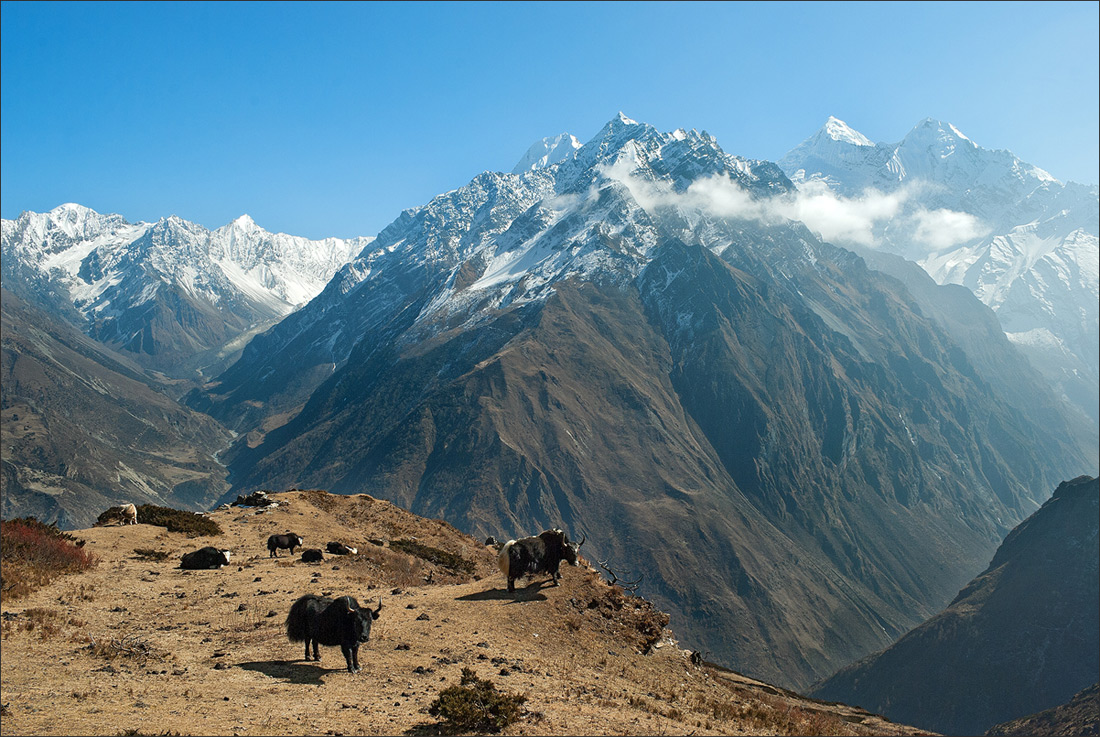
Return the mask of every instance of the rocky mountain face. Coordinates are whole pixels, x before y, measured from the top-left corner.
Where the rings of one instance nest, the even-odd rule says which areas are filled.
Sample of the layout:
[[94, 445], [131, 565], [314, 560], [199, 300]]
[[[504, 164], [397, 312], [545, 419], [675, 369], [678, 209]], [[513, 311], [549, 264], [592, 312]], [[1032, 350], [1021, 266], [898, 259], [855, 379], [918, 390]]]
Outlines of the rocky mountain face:
[[105, 345], [129, 355], [141, 365], [176, 378], [190, 378], [221, 371], [233, 361], [249, 337], [275, 323], [319, 293], [335, 271], [366, 246], [371, 238], [313, 240], [263, 231], [246, 215], [214, 231], [173, 216], [154, 223], [131, 224], [118, 215], [101, 215], [81, 205], [66, 204], [46, 213], [25, 212], [16, 220], [3, 220], [2, 256], [4, 285], [24, 300], [39, 304], [56, 318], [66, 320]]
[[986, 735], [995, 736], [1018, 735], [1022, 737], [1075, 737], [1079, 735], [1093, 735], [1100, 734], [1100, 684], [1095, 684], [1077, 694], [1067, 703], [1030, 715], [997, 725], [986, 731]]
[[321, 487], [342, 493], [370, 492], [422, 515], [443, 517], [470, 534], [508, 537], [556, 525], [587, 537], [592, 556], [643, 576], [645, 593], [672, 614], [676, 631], [721, 662], [774, 682], [800, 688], [892, 640], [939, 609], [983, 565], [1008, 529], [1040, 505], [1032, 490], [1052, 487], [1059, 468], [1088, 468], [1089, 461], [1056, 406], [1040, 426], [982, 361], [927, 316], [906, 287], [781, 215], [796, 189], [776, 165], [729, 156], [706, 132], [661, 132], [620, 115], [574, 154], [520, 174], [482, 173], [468, 185], [402, 214], [311, 303], [250, 342], [237, 363], [186, 401], [243, 434], [227, 454], [236, 493], [256, 488]]
[[885, 215], [876, 220], [872, 238], [863, 243], [919, 263], [939, 283], [964, 285], [995, 311], [1005, 332], [1068, 403], [1097, 425], [1100, 376], [1100, 319], [1098, 313], [1100, 258], [1100, 200], [1097, 187], [1062, 182], [1006, 151], [982, 149], [950, 124], [926, 118], [898, 144], [876, 144], [833, 117], [823, 128], [779, 160], [780, 167], [807, 193], [820, 195], [823, 187], [841, 197], [857, 212], [872, 205]]
[[964, 346], [977, 374], [996, 385], [1002, 396], [1009, 397], [1013, 405], [1041, 427], [1062, 428], [1060, 440], [1079, 451], [1088, 461], [1087, 468], [1097, 468], [1100, 463], [1100, 437], [1097, 425], [1080, 413], [1067, 408], [1047, 381], [1003, 331], [996, 315], [967, 288], [952, 284], [939, 285], [918, 265], [901, 257], [878, 250], [853, 246], [852, 250], [860, 255], [869, 267], [899, 279], [913, 297], [922, 313], [933, 321], [958, 344]]
[[92, 525], [101, 511], [122, 502], [149, 503], [199, 511], [210, 507], [228, 488], [225, 471], [214, 456], [231, 441], [231, 435], [212, 419], [181, 406], [163, 393], [163, 387], [152, 385], [139, 366], [7, 291], [6, 286], [0, 290], [2, 302], [2, 348], [0, 352], [0, 425], [4, 446], [0, 491], [3, 518], [32, 516], [66, 529]]
[[948, 608], [903, 637], [891, 647], [839, 671], [811, 692], [815, 697], [855, 704], [946, 734], [980, 734], [994, 725], [1063, 704], [1100, 678], [1100, 584], [1098, 534], [1100, 483], [1097, 478], [1080, 477], [1060, 484], [1050, 499], [1006, 537], [986, 570], [962, 589]]

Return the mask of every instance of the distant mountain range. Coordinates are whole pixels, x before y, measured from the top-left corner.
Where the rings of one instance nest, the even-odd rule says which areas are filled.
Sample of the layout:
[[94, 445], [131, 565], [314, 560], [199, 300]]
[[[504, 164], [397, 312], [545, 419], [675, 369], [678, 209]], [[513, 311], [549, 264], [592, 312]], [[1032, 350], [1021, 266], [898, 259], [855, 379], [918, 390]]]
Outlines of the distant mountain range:
[[[1043, 503], [1043, 494], [1067, 474], [1096, 473], [1096, 424], [1071, 411], [1009, 341], [991, 309], [962, 287], [936, 284], [914, 265], [875, 248], [879, 222], [870, 218], [867, 232], [829, 230], [812, 208], [824, 198], [852, 206], [824, 182], [788, 177], [777, 164], [731, 156], [705, 131], [660, 131], [619, 114], [583, 146], [568, 133], [535, 144], [511, 173], [489, 172], [400, 216], [373, 239], [320, 242], [269, 234], [243, 219], [213, 232], [175, 218], [135, 226], [71, 206], [3, 223], [4, 286], [50, 319], [98, 340], [104, 365], [133, 366], [138, 383], [183, 400], [162, 413], [172, 427], [210, 416], [226, 431], [201, 493], [187, 498], [178, 473], [161, 466], [155, 492], [196, 508], [258, 488], [317, 488], [382, 497], [480, 536], [513, 537], [554, 525], [588, 536], [590, 555], [642, 576], [645, 594], [673, 614], [676, 631], [713, 658], [771, 682], [802, 688], [892, 641], [940, 609], [985, 565], [1005, 533]], [[24, 435], [25, 451], [3, 473], [6, 516], [18, 489], [21, 510], [89, 515], [64, 494], [31, 495], [26, 481], [48, 465], [32, 452], [38, 436]], [[51, 391], [4, 381], [3, 413], [80, 416], [84, 427], [109, 427], [116, 421], [104, 408], [70, 409]], [[123, 451], [144, 448], [141, 436], [94, 440], [112, 457], [103, 469], [135, 468]], [[952, 233], [977, 225], [978, 215], [921, 205]], [[118, 402], [141, 391], [103, 382], [82, 385]], [[32, 347], [16, 342], [4, 355], [6, 377]], [[104, 502], [124, 489], [103, 472], [95, 491]], [[25, 321], [10, 328], [14, 340], [32, 330]], [[190, 457], [210, 457], [205, 437]]]
[[246, 215], [214, 231], [173, 216], [151, 223], [130, 224], [119, 215], [102, 215], [80, 205], [66, 203], [47, 213], [24, 212], [16, 221], [3, 220], [2, 258], [4, 286], [15, 294], [47, 306], [107, 346], [123, 351], [145, 366], [176, 378], [191, 378], [226, 368], [237, 356], [248, 338], [274, 324], [317, 294], [337, 270], [367, 245], [373, 238], [311, 240], [264, 231]]
[[9, 292], [6, 283], [0, 290], [0, 432], [4, 441], [1, 467], [2, 515], [6, 519], [31, 515], [69, 529], [91, 525], [106, 508], [128, 501], [192, 509], [208, 509], [228, 488], [225, 469], [215, 457], [232, 439], [232, 434], [211, 418], [183, 407], [168, 396], [171, 387], [153, 382], [135, 362], [82, 334], [79, 330]]
[[[963, 284], [994, 310], [1008, 336], [1071, 404], [1097, 424], [1100, 377], [1100, 320], [1098, 316], [1100, 257], [1100, 209], [1097, 186], [1060, 182], [1045, 171], [1024, 162], [1008, 151], [982, 149], [950, 124], [927, 118], [912, 129], [899, 144], [875, 144], [834, 117], [820, 131], [784, 156], [778, 163], [797, 185], [809, 192], [820, 192], [819, 184], [848, 201], [849, 210], [869, 218], [874, 207], [879, 213], [870, 230], [874, 247], [920, 263], [939, 284]], [[863, 233], [837, 233], [842, 246]], [[823, 221], [825, 229], [836, 224]]]
[[810, 692], [813, 696], [855, 705], [944, 734], [980, 735], [996, 724], [1062, 705], [1100, 678], [1100, 550], [1098, 546], [1100, 486], [1096, 478], [1082, 477], [1060, 484], [1048, 501], [1007, 536], [985, 571], [962, 589], [948, 608], [910, 632], [891, 647], [847, 667]]

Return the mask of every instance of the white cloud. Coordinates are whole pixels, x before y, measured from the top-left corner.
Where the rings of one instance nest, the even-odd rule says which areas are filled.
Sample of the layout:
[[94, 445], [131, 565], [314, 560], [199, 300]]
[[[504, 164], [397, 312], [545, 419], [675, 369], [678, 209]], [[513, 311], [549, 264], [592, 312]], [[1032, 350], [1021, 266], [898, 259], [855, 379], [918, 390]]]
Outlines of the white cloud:
[[800, 221], [826, 241], [840, 243], [853, 243], [865, 246], [874, 246], [876, 227], [896, 217], [909, 197], [906, 191], [886, 194], [873, 190], [866, 190], [859, 198], [844, 198], [833, 193], [824, 183], [810, 182], [791, 199], [787, 200], [786, 214], [791, 219]]
[[969, 214], [945, 209], [929, 210], [914, 204], [915, 196], [925, 188], [919, 183], [910, 184], [892, 193], [869, 189], [857, 197], [847, 198], [836, 194], [823, 182], [809, 181], [792, 195], [759, 200], [726, 175], [716, 175], [696, 180], [682, 193], [675, 193], [668, 182], [647, 180], [634, 175], [632, 165], [625, 161], [619, 161], [602, 172], [607, 176], [622, 183], [642, 208], [652, 212], [659, 207], [675, 207], [688, 217], [697, 212], [713, 217], [749, 220], [768, 225], [792, 220], [802, 222], [824, 240], [842, 245], [849, 244], [874, 247], [883, 228], [890, 223], [895, 241], [900, 235], [939, 250], [963, 243], [985, 235], [990, 231], [979, 219]]
[[945, 209], [927, 210], [922, 208], [914, 213], [912, 217], [914, 223], [913, 238], [939, 251], [988, 235], [992, 230], [977, 218], [969, 214]]

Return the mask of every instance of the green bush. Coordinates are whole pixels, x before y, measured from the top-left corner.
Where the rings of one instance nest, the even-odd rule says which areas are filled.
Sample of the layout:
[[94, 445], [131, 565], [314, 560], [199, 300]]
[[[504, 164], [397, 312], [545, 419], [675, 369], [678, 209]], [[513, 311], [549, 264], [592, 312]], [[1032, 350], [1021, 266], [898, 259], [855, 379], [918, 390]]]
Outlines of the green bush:
[[461, 573], [472, 574], [476, 568], [474, 563], [456, 554], [423, 544], [411, 539], [400, 539], [390, 542], [390, 549], [406, 553], [430, 562]]
[[459, 686], [446, 687], [429, 707], [429, 714], [440, 719], [440, 728], [448, 732], [497, 732], [518, 720], [522, 713], [522, 706], [527, 700], [526, 695], [500, 693], [491, 681], [479, 679], [472, 669], [463, 667]]
[[147, 504], [142, 504], [137, 507], [139, 523], [164, 527], [173, 532], [183, 532], [189, 537], [221, 535], [223, 531], [215, 521], [192, 512]]

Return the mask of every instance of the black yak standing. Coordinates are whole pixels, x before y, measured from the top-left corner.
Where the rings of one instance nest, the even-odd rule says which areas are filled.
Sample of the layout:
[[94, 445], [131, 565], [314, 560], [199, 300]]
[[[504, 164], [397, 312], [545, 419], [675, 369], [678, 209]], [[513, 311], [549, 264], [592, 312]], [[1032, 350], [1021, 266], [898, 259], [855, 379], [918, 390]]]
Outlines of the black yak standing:
[[267, 545], [269, 552], [269, 557], [278, 557], [278, 549], [288, 549], [292, 555], [295, 547], [303, 547], [303, 538], [296, 534], [288, 532], [282, 535], [272, 535], [268, 538]]
[[553, 586], [557, 586], [560, 575], [559, 566], [563, 560], [571, 565], [578, 566], [578, 554], [580, 546], [586, 541], [585, 535], [579, 543], [570, 541], [565, 533], [561, 529], [545, 530], [537, 536], [508, 541], [501, 550], [498, 556], [498, 566], [507, 580], [507, 590], [514, 593], [516, 580], [526, 575], [530, 576], [540, 573], [550, 574]]
[[360, 644], [368, 641], [373, 620], [378, 619], [382, 605], [380, 597], [377, 611], [361, 608], [355, 598], [348, 596], [333, 599], [310, 594], [300, 597], [292, 606], [286, 621], [287, 637], [293, 642], [305, 642], [305, 660], [309, 661], [311, 642], [313, 653], [312, 660], [319, 662], [318, 645], [340, 646], [346, 660], [349, 673], [359, 672], [358, 652]]

